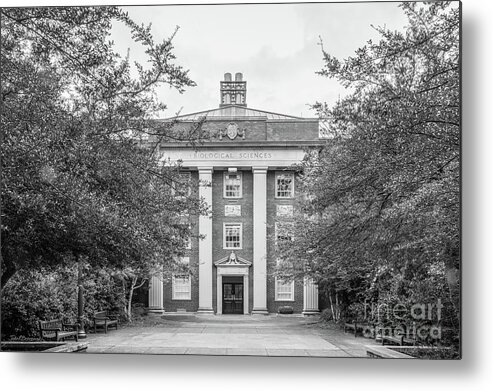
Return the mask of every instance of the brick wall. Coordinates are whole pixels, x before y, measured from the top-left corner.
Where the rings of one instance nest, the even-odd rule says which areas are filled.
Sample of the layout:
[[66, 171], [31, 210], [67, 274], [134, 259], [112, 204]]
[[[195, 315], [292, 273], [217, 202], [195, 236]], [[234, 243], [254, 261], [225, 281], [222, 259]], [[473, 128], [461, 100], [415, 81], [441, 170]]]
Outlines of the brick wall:
[[[238, 256], [253, 262], [253, 175], [251, 171], [242, 171], [242, 198], [234, 199], [223, 197], [224, 171], [216, 170], [213, 173], [212, 188], [213, 246], [213, 262], [229, 255], [231, 251], [223, 249], [223, 223], [227, 222], [236, 223], [242, 223], [242, 248], [235, 251]], [[295, 281], [294, 290], [294, 301], [275, 301], [275, 280], [273, 274], [276, 264], [276, 255], [274, 242], [275, 228], [275, 221], [289, 221], [289, 218], [282, 218], [276, 217], [276, 205], [294, 205], [294, 199], [275, 199], [275, 171], [268, 171], [267, 176], [267, 307], [269, 312], [273, 313], [278, 312], [278, 307], [288, 305], [293, 307], [295, 313], [303, 312], [303, 281]], [[165, 283], [164, 292], [164, 302], [165, 310], [173, 312], [182, 309], [193, 312], [197, 310], [199, 305], [198, 268], [198, 239], [193, 237], [191, 250], [187, 250], [186, 255], [189, 256], [192, 275], [191, 294], [191, 300], [172, 300], [172, 288], [170, 279]], [[213, 296], [213, 310], [217, 312], [217, 288], [216, 284], [217, 278], [216, 267], [213, 266], [212, 290]], [[254, 263], [249, 272], [249, 312], [253, 310], [253, 273]], [[225, 216], [225, 207], [227, 205], [241, 205], [241, 216]], [[193, 228], [195, 236], [199, 234], [197, 221]], [[192, 172], [192, 179], [198, 179], [198, 172]]]
[[[230, 119], [210, 120], [204, 123], [202, 129], [213, 136], [212, 141], [218, 141], [219, 137], [219, 132], [226, 129], [227, 125], [232, 122], [238, 125], [239, 131], [245, 130], [245, 141], [286, 141], [301, 140], [305, 141], [312, 140], [318, 140], [319, 135], [318, 124], [318, 120], [269, 120], [260, 118], [258, 119], [244, 119], [228, 118]], [[176, 124], [174, 127], [175, 131], [182, 129], [189, 131], [194, 124], [188, 122]], [[232, 140], [228, 136], [223, 136], [221, 142], [226, 144], [233, 143], [236, 145], [242, 141], [240, 136]], [[155, 140], [155, 138], [151, 138], [151, 141]]]
[[[228, 124], [232, 122], [237, 123], [239, 131], [245, 129], [245, 140], [260, 140], [258, 141], [266, 140], [266, 120], [234, 120], [223, 120], [209, 121], [204, 124], [203, 129], [214, 134], [218, 135], [220, 130], [225, 130]], [[237, 143], [242, 138], [238, 136], [236, 139], [231, 140], [228, 136], [223, 136], [222, 141], [224, 143]], [[217, 141], [216, 137], [213, 141]]]
[[[185, 250], [185, 256], [188, 256], [190, 261], [191, 279], [191, 300], [172, 300], [172, 289], [171, 276], [166, 276], [163, 290], [164, 300], [164, 308], [166, 312], [175, 312], [179, 309], [183, 309], [189, 312], [196, 312], [199, 305], [199, 282], [198, 245], [199, 241], [198, 237], [199, 233], [198, 220], [197, 216], [192, 222], [192, 236], [190, 249]], [[192, 170], [191, 175], [192, 183], [198, 184], [198, 171], [193, 172]], [[196, 185], [195, 188], [191, 190], [196, 193], [199, 191]]]
[[[242, 223], [242, 249], [235, 250], [236, 255], [245, 259], [251, 262], [253, 261], [253, 173], [250, 171], [242, 171], [242, 198], [231, 199], [223, 197], [224, 176], [224, 171], [214, 171], [213, 176], [212, 200], [213, 220], [213, 260], [216, 261], [229, 255], [232, 251], [223, 249], [223, 223]], [[241, 205], [241, 216], [225, 216], [225, 205]], [[214, 267], [213, 276], [213, 306], [215, 312], [217, 309], [217, 278], [216, 267]], [[249, 274], [249, 305], [251, 310], [253, 303], [253, 265], [250, 269]]]
[[[286, 199], [275, 199], [275, 171], [268, 171], [267, 178], [267, 234], [268, 238], [267, 247], [267, 306], [270, 313], [278, 312], [279, 307], [284, 306], [292, 306], [295, 313], [301, 313], [303, 309], [303, 285], [302, 281], [295, 281], [294, 288], [294, 301], [279, 301], [275, 300], [275, 278], [273, 275], [276, 265], [276, 261], [277, 257], [275, 245], [275, 225], [276, 221], [290, 221], [289, 218], [276, 217], [276, 205], [294, 205], [294, 198]], [[295, 195], [296, 193], [296, 184], [295, 182]]]
[[303, 140], [318, 140], [318, 119], [313, 121], [278, 121], [280, 122], [272, 121], [267, 121], [266, 138], [267, 140], [278, 141]]

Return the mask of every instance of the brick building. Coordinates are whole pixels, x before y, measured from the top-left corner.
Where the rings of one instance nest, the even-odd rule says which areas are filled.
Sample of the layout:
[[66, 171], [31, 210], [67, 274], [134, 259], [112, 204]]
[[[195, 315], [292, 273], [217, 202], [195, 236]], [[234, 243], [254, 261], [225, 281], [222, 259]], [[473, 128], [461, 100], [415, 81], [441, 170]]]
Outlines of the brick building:
[[252, 314], [276, 313], [281, 306], [291, 306], [295, 313], [308, 314], [318, 312], [318, 289], [310, 280], [288, 282], [277, 279], [273, 274], [276, 264], [276, 240], [287, 239], [284, 228], [292, 221], [297, 179], [292, 165], [301, 161], [307, 148], [319, 144], [318, 119], [307, 119], [248, 108], [246, 102], [246, 84], [241, 73], [237, 73], [233, 81], [231, 74], [226, 73], [220, 84], [220, 106], [214, 109], [177, 117], [180, 123], [193, 123], [204, 118], [203, 128], [217, 135], [199, 147], [191, 148], [181, 143], [168, 143], [160, 145], [163, 158], [174, 160], [181, 159], [187, 175], [198, 184], [198, 193], [209, 204], [211, 216], [200, 216], [193, 225], [196, 235], [201, 234], [203, 239], [193, 238], [182, 261], [190, 265], [190, 275], [153, 276], [149, 286], [149, 310], [153, 312], [175, 312], [180, 311], [225, 314], [229, 313]]

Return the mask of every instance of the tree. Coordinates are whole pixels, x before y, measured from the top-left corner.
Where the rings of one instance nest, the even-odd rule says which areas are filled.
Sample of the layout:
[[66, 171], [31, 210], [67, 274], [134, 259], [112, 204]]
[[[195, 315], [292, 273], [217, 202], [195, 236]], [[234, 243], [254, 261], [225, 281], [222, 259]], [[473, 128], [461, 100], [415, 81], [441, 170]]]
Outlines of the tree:
[[[62, 8], [3, 8], [0, 12], [2, 28], [1, 72], [2, 120], [2, 288], [18, 270], [46, 265], [64, 264], [85, 255], [92, 263], [122, 268], [132, 265], [156, 262], [169, 263], [182, 252], [191, 230], [183, 225], [181, 215], [202, 213], [204, 207], [198, 197], [176, 198], [172, 189], [179, 180], [179, 165], [161, 164], [156, 148], [160, 141], [177, 138], [195, 141], [202, 137], [200, 125], [178, 133], [168, 124], [156, 120], [156, 116], [165, 106], [156, 99], [155, 88], [164, 83], [182, 92], [195, 84], [184, 69], [175, 63], [172, 37], [155, 43], [148, 27], [136, 25], [126, 13], [115, 7], [66, 7]], [[143, 45], [148, 58], [147, 64], [135, 64], [137, 76], [133, 76], [129, 55], [123, 58], [113, 50], [113, 44], [109, 40], [110, 29], [113, 22], [123, 23], [130, 29], [133, 39]], [[151, 134], [155, 144], [148, 142]]]
[[314, 105], [325, 126], [329, 139], [319, 151], [311, 151], [302, 166], [301, 190], [311, 196], [300, 200], [294, 243], [283, 248], [283, 257], [294, 260], [303, 259], [304, 263], [291, 262], [296, 266], [295, 273], [313, 277], [332, 294], [337, 294], [347, 304], [358, 301], [400, 301], [424, 303], [444, 297], [453, 316], [447, 322], [458, 329], [459, 319], [458, 272], [460, 265], [460, 85], [459, 34], [460, 11], [458, 3], [435, 2], [431, 3], [404, 3], [400, 5], [410, 22], [404, 32], [376, 28], [382, 36], [379, 43], [369, 42], [348, 59], [341, 61], [323, 50], [324, 68], [319, 72], [320, 76], [335, 78], [351, 91], [332, 108], [323, 102]]

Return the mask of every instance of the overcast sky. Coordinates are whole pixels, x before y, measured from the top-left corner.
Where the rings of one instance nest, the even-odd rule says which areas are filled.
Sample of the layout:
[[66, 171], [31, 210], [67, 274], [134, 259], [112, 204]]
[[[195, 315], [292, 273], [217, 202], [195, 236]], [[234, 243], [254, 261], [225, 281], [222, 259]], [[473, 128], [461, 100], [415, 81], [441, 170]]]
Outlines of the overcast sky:
[[[219, 83], [225, 72], [242, 72], [247, 83], [247, 103], [249, 107], [304, 117], [312, 117], [316, 114], [307, 106], [318, 101], [325, 101], [331, 104], [340, 96], [344, 96], [344, 89], [336, 82], [314, 74], [323, 67], [319, 36], [327, 51], [341, 59], [350, 56], [369, 39], [377, 39], [379, 34], [370, 26], [386, 26], [391, 29], [402, 29], [407, 22], [397, 3], [381, 3], [270, 4], [250, 5], [137, 6], [125, 8], [136, 22], [147, 24], [152, 23], [152, 31], [157, 40], [172, 35], [176, 26], [180, 27], [174, 41], [177, 63], [190, 70], [190, 76], [198, 84], [181, 95], [166, 86], [159, 88], [159, 96], [169, 109], [162, 115], [169, 118], [179, 111], [183, 114], [219, 107]], [[130, 58], [138, 60], [143, 58], [137, 46], [132, 45], [128, 31], [121, 25], [114, 25], [113, 36], [117, 50], [123, 53], [130, 47]]]

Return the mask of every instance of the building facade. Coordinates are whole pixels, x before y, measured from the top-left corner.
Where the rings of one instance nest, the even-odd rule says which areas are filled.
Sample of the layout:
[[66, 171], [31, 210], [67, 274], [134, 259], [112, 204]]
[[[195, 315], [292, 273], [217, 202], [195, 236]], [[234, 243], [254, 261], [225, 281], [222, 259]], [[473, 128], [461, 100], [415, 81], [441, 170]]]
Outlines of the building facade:
[[193, 226], [195, 238], [191, 240], [182, 261], [190, 266], [190, 274], [159, 275], [152, 277], [149, 286], [149, 312], [191, 312], [225, 314], [265, 314], [278, 312], [280, 307], [291, 307], [294, 313], [312, 314], [318, 312], [318, 288], [311, 280], [289, 281], [276, 278], [274, 272], [277, 262], [276, 241], [289, 239], [286, 228], [292, 221], [297, 193], [296, 174], [293, 166], [303, 159], [306, 149], [320, 144], [318, 119], [307, 119], [248, 108], [246, 102], [246, 84], [241, 73], [234, 75], [226, 73], [220, 84], [220, 104], [218, 108], [175, 118], [182, 125], [204, 120], [202, 127], [215, 136], [202, 145], [192, 148], [180, 142], [161, 144], [162, 159], [182, 160], [182, 166], [193, 183], [198, 183], [198, 193], [207, 203], [211, 213], [207, 216], [199, 216]]

